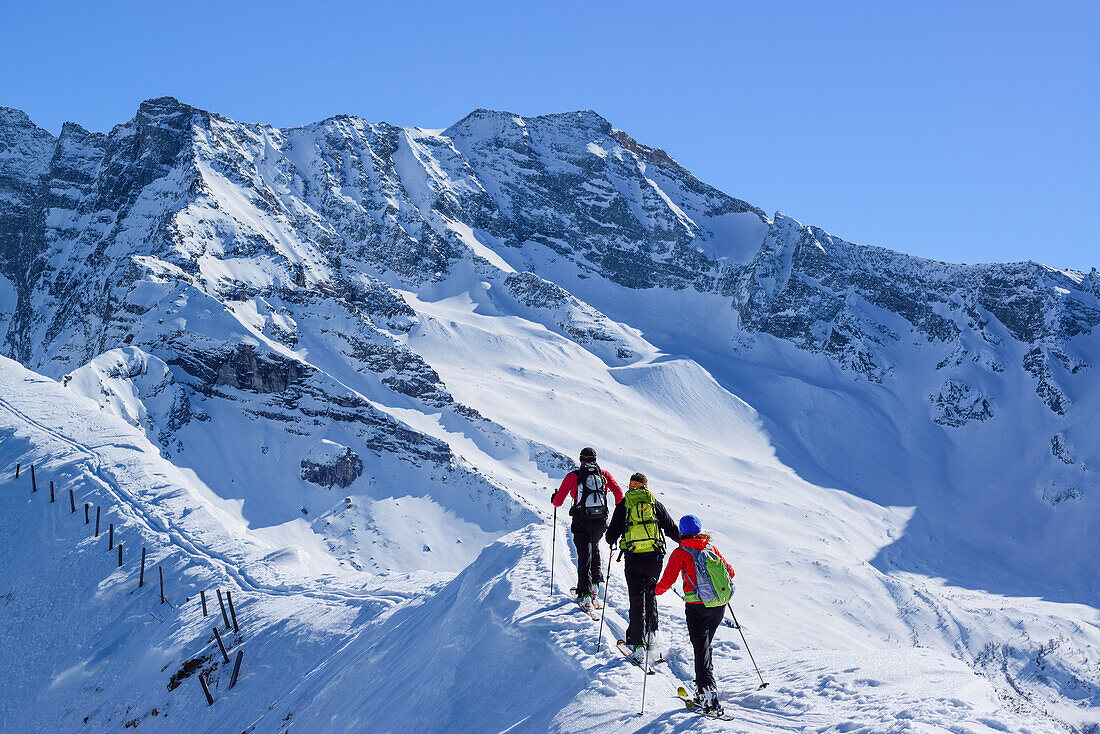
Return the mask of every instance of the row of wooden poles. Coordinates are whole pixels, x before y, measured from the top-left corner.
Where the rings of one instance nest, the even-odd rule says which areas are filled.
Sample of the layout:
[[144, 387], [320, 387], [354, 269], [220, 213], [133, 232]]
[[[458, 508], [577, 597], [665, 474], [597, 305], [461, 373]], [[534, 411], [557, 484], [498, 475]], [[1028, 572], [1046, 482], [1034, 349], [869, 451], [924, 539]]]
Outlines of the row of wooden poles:
[[[235, 634], [239, 634], [239, 628], [231, 591], [226, 590], [224, 598], [220, 587], [216, 593], [226, 631], [232, 629]], [[114, 523], [108, 523], [108, 552], [117, 548], [117, 562], [120, 569], [123, 564], [123, 541], [115, 542]], [[244, 653], [243, 649], [237, 649], [228, 689], [232, 689], [236, 684]], [[225, 665], [230, 662], [228, 651], [217, 624], [213, 628], [213, 634]], [[198, 678], [208, 705], [213, 706], [214, 699], [204, 675], [200, 672]], [[138, 588], [143, 588], [144, 582], [147, 548], [142, 546]], [[160, 603], [174, 606], [165, 598], [163, 568], [158, 564]], [[101, 506], [95, 506], [94, 534], [96, 538], [100, 537]], [[202, 618], [209, 616], [206, 591], [201, 590], [200, 598]], [[38, 491], [35, 467], [32, 463], [29, 468], [33, 495]], [[76, 513], [75, 498], [74, 491], [71, 487], [68, 491], [71, 515]], [[84, 502], [84, 510], [85, 524], [91, 524], [90, 510], [92, 503]], [[54, 483], [51, 479], [49, 483], [50, 503], [56, 502]], [[14, 478], [19, 479], [21, 474], [21, 464], [17, 464]]]
[[[239, 634], [239, 629], [231, 592], [226, 590], [224, 600], [220, 587], [216, 592], [223, 621], [227, 632], [231, 627], [235, 634]], [[238, 649], [235, 658], [228, 689], [232, 689], [236, 684], [243, 656], [243, 649]], [[212, 628], [224, 664], [228, 664], [230, 660], [227, 650], [217, 625]], [[208, 704], [213, 706], [214, 700], [204, 675], [201, 671], [198, 677]], [[200, 596], [202, 614], [204, 618], [208, 615], [206, 592], [202, 590]], [[228, 614], [226, 602], [228, 602]]]

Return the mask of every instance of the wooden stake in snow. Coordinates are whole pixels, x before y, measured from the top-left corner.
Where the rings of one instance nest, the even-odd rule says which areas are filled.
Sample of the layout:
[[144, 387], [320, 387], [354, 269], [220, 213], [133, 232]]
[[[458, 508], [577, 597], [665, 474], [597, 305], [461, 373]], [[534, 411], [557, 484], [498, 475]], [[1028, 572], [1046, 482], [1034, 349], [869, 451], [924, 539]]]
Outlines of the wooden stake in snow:
[[113, 523], [109, 523], [109, 541], [108, 550], [112, 550], [114, 546], [113, 539], [114, 532], [113, 529]]
[[31, 466], [32, 492], [37, 492], [35, 469], [33, 464]]
[[239, 633], [238, 625], [231, 593], [231, 591], [227, 589], [226, 595], [228, 603], [230, 613], [232, 620], [233, 625], [233, 629], [235, 633]]
[[101, 507], [97, 506], [96, 510], [95, 533], [95, 537], [98, 538], [100, 533], [100, 521]]
[[89, 507], [90, 503], [86, 502], [84, 503], [85, 525], [90, 523], [89, 511]]
[[213, 706], [214, 700], [211, 694], [207, 683], [205, 679], [204, 674], [200, 673], [199, 676], [199, 681], [208, 704], [208, 706]]
[[117, 547], [118, 549], [118, 567], [121, 567], [123, 563], [123, 543], [120, 541]]
[[15, 475], [15, 479], [18, 479], [20, 476], [21, 464], [17, 462], [17, 467]]
[[237, 680], [243, 656], [243, 650], [239, 649], [236, 655], [232, 672], [231, 678], [228, 689], [232, 689], [235, 685]]
[[144, 577], [144, 572], [146, 556], [146, 548], [142, 547], [141, 559], [139, 579], [139, 588], [143, 587]]
[[219, 631], [217, 627], [213, 627], [213, 631], [223, 658], [223, 663], [228, 664], [229, 662], [229, 657], [223, 642]]
[[206, 596], [205, 595], [205, 591], [201, 589], [200, 594], [202, 608], [202, 612], [203, 618], [208, 616]]
[[50, 484], [50, 502], [53, 503], [55, 502], [54, 483], [51, 479]]
[[160, 602], [161, 604], [165, 603], [164, 592], [164, 588], [163, 571], [162, 566], [158, 565], [158, 569], [160, 586]]
[[222, 594], [220, 589], [217, 589], [216, 591], [220, 606], [223, 619], [225, 625], [227, 630], [231, 627], [229, 619], [224, 602]]
[[69, 493], [71, 510], [71, 514], [75, 512], [75, 502], [73, 490], [70, 487]]

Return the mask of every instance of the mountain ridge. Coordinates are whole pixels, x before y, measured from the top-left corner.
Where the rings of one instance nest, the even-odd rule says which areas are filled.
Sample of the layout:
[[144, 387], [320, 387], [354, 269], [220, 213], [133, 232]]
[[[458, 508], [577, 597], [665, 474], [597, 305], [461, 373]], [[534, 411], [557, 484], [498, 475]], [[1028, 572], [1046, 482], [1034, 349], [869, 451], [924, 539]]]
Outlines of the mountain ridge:
[[[310, 129], [336, 120], [352, 120], [363, 123], [383, 125], [398, 130], [417, 130], [425, 132], [446, 132], [477, 116], [487, 116], [523, 119], [562, 119], [577, 116], [591, 116], [600, 121], [607, 131], [625, 136], [625, 145], [636, 147], [635, 154], [650, 151], [656, 160], [650, 162], [673, 166], [684, 172], [689, 171], [661, 148], [641, 144], [625, 131], [616, 128], [602, 115], [594, 109], [576, 110], [536, 115], [523, 115], [510, 111], [478, 107], [449, 127], [436, 129], [404, 126], [383, 121], [371, 123], [365, 118], [355, 114], [339, 113], [311, 122], [274, 128], [285, 131]], [[977, 268], [1014, 265], [1035, 265], [1064, 273], [1076, 273], [1087, 275], [1098, 268], [1094, 266], [1088, 271], [1060, 267], [1037, 260], [962, 262], [941, 260], [902, 252], [883, 245], [850, 243], [857, 247], [876, 248], [891, 253], [926, 262], [968, 268]], [[110, 131], [93, 131], [74, 121], [62, 122], [62, 133], [56, 136], [34, 124], [29, 114], [19, 108], [0, 105], [0, 113], [10, 119], [0, 121], [11, 127], [11, 118], [17, 118], [22, 124], [48, 134], [55, 142], [63, 137], [66, 126], [88, 135], [109, 135]], [[135, 115], [160, 109], [183, 108], [202, 114], [231, 119], [185, 102], [169, 95], [144, 99]], [[770, 219], [790, 219], [802, 226], [801, 220], [779, 209], [770, 216], [757, 208], [759, 214]], [[243, 123], [244, 124], [273, 127], [261, 122]], [[814, 230], [825, 231], [811, 225]]]

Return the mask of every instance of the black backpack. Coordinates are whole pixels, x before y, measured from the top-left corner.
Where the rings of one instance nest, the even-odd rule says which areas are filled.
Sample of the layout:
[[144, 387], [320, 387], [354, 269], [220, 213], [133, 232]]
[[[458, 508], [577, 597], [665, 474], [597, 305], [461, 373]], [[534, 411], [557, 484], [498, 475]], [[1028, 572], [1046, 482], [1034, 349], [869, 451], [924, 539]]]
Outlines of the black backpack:
[[601, 470], [598, 466], [590, 470], [583, 467], [575, 472], [578, 479], [577, 497], [569, 513], [577, 518], [589, 520], [606, 520], [609, 514], [607, 500], [606, 480]]

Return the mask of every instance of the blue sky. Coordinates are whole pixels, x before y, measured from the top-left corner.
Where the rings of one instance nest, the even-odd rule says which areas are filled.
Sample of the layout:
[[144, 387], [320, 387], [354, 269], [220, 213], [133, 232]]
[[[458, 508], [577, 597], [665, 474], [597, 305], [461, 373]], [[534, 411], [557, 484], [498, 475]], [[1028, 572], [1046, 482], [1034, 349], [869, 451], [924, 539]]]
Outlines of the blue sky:
[[445, 127], [479, 106], [530, 114], [593, 108], [643, 143], [662, 147], [703, 180], [771, 212], [779, 210], [846, 239], [955, 262], [1036, 260], [1060, 267], [1100, 268], [1100, 245], [1090, 223], [1100, 211], [1100, 3], [946, 2], [901, 3], [781, 2], [666, 3], [344, 2], [34, 3], [11, 0], [0, 5], [0, 104], [25, 109], [38, 124], [56, 133], [66, 119], [100, 131], [132, 117], [141, 99], [166, 95], [240, 119], [294, 126], [342, 112], [409, 126]]

